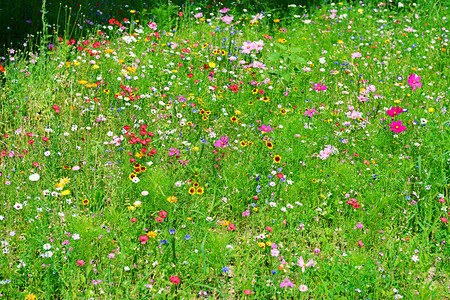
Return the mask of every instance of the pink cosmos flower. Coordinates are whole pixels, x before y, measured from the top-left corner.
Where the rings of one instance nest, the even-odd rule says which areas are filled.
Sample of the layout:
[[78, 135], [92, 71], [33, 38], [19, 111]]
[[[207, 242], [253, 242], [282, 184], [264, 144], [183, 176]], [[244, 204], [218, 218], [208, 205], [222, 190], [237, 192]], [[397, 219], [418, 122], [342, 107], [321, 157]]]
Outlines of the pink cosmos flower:
[[221, 136], [220, 139], [220, 140], [215, 141], [214, 146], [220, 148], [224, 148], [228, 142], [228, 138], [225, 134], [225, 136]]
[[415, 74], [411, 74], [408, 79], [407, 83], [411, 86], [413, 91], [417, 90], [416, 89], [416, 87], [421, 87], [422, 85], [421, 81], [420, 83], [421, 78]]
[[314, 108], [310, 108], [312, 109], [306, 109], [305, 113], [304, 114], [305, 116], [309, 116], [311, 118], [313, 116], [315, 115], [313, 114], [319, 114], [319, 112]]
[[303, 274], [305, 272], [305, 268], [308, 267], [313, 267], [315, 264], [312, 258], [308, 263], [305, 263], [302, 256], [297, 260], [297, 265], [301, 267], [302, 269]]
[[270, 129], [270, 125], [267, 126], [263, 124], [262, 123], [261, 127], [258, 127], [258, 130], [262, 131], [264, 133], [270, 132], [276, 130], [271, 128]]
[[281, 288], [286, 287], [294, 287], [294, 284], [289, 280], [291, 279], [285, 278], [286, 279], [282, 281], [280, 285]]
[[321, 83], [316, 83], [318, 84], [313, 84], [314, 87], [312, 88], [318, 91], [324, 91], [328, 88], [324, 85], [319, 84]]
[[395, 133], [400, 133], [406, 130], [406, 128], [402, 123], [401, 121], [393, 121], [391, 125], [390, 123], [389, 126], [392, 128], [388, 129], [392, 131]]
[[177, 159], [179, 157], [180, 153], [178, 149], [176, 148], [169, 148], [169, 156], [176, 155]]
[[393, 117], [403, 112], [403, 110], [398, 107], [393, 107], [389, 110], [387, 110], [387, 114], [391, 117]]

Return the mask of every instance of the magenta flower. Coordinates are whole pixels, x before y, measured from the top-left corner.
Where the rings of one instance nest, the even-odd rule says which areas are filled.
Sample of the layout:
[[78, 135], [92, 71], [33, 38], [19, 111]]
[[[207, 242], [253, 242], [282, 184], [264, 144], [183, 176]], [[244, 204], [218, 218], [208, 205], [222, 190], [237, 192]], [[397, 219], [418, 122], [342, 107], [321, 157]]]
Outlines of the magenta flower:
[[319, 84], [321, 83], [316, 83], [318, 84], [313, 84], [314, 87], [312, 88], [318, 91], [324, 91], [328, 88], [324, 85]]
[[224, 148], [228, 142], [228, 138], [225, 134], [225, 136], [221, 136], [220, 139], [220, 140], [215, 141], [214, 146], [220, 148]]
[[412, 88], [413, 91], [417, 90], [416, 89], [416, 87], [421, 87], [422, 85], [421, 81], [420, 83], [421, 78], [415, 74], [410, 74], [410, 75], [407, 82]]
[[169, 156], [176, 155], [177, 159], [180, 155], [180, 153], [178, 149], [176, 148], [169, 148]]
[[265, 133], [276, 130], [271, 128], [270, 129], [270, 125], [267, 126], [263, 124], [262, 125], [261, 127], [258, 127], [258, 131], [259, 130]]
[[393, 107], [389, 110], [387, 110], [387, 114], [391, 117], [393, 117], [403, 112], [403, 110], [398, 107]]
[[406, 130], [406, 127], [402, 125], [402, 122], [400, 121], [393, 121], [391, 125], [390, 123], [389, 126], [392, 128], [388, 129], [392, 131], [395, 133], [400, 133]]
[[291, 279], [285, 278], [286, 279], [282, 281], [280, 285], [281, 288], [286, 287], [294, 287], [294, 284], [289, 280]]
[[305, 113], [304, 114], [305, 116], [309, 116], [311, 118], [313, 116], [315, 115], [313, 114], [319, 114], [319, 112], [314, 108], [310, 108], [312, 109], [306, 109]]

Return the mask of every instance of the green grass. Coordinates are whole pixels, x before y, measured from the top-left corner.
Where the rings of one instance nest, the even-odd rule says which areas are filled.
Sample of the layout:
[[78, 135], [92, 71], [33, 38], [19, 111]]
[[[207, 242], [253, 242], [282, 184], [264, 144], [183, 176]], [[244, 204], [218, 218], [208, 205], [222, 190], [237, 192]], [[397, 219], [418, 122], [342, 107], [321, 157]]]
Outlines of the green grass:
[[[420, 2], [405, 2], [403, 7], [338, 3], [307, 8], [290, 7], [285, 11], [267, 9], [258, 22], [251, 22], [259, 11], [232, 5], [225, 15], [221, 4], [208, 8], [192, 3], [159, 11], [168, 21], [162, 22], [147, 11], [127, 12], [129, 22], [117, 17], [123, 27], [101, 25], [82, 32], [83, 37], [72, 41], [62, 33], [36, 43], [40, 51], [23, 49], [9, 55], [2, 74], [0, 133], [0, 217], [0, 299], [147, 299], [151, 298], [274, 299], [400, 299], [446, 299], [449, 292], [449, 239], [448, 214], [450, 163], [448, 97], [448, 53], [447, 6]], [[247, 42], [264, 42], [264, 46], [247, 54], [240, 48]], [[421, 77], [421, 86], [407, 81], [414, 74]], [[219, 18], [226, 15], [235, 16], [229, 25]], [[157, 31], [148, 27], [150, 19], [157, 22]], [[328, 88], [316, 92], [317, 82]], [[302, 271], [301, 260], [308, 263]]]

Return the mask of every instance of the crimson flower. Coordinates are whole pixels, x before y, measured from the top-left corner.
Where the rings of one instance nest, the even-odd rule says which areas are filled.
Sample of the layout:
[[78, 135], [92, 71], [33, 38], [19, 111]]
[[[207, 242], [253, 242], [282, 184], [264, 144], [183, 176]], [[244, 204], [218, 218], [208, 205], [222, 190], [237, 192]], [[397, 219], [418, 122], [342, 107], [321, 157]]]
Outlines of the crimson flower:
[[181, 281], [181, 279], [177, 276], [170, 276], [169, 278], [171, 282], [175, 284], [179, 284]]
[[402, 123], [401, 121], [393, 121], [391, 125], [390, 123], [389, 126], [392, 128], [388, 129], [392, 131], [395, 133], [400, 133], [406, 130], [406, 128]]
[[393, 117], [403, 112], [403, 110], [398, 107], [393, 107], [389, 110], [387, 110], [387, 114], [391, 117]]

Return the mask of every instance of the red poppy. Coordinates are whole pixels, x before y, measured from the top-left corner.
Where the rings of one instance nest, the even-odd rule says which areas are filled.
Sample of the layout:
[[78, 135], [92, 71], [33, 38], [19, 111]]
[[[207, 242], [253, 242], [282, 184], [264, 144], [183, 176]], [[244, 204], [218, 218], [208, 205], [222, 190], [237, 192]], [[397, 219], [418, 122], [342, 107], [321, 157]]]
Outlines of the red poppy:
[[150, 238], [146, 235], [140, 235], [139, 238], [140, 242], [145, 245], [146, 243], [149, 239]]
[[177, 276], [170, 276], [169, 279], [170, 279], [172, 283], [177, 284], [179, 284], [181, 281], [179, 277]]

